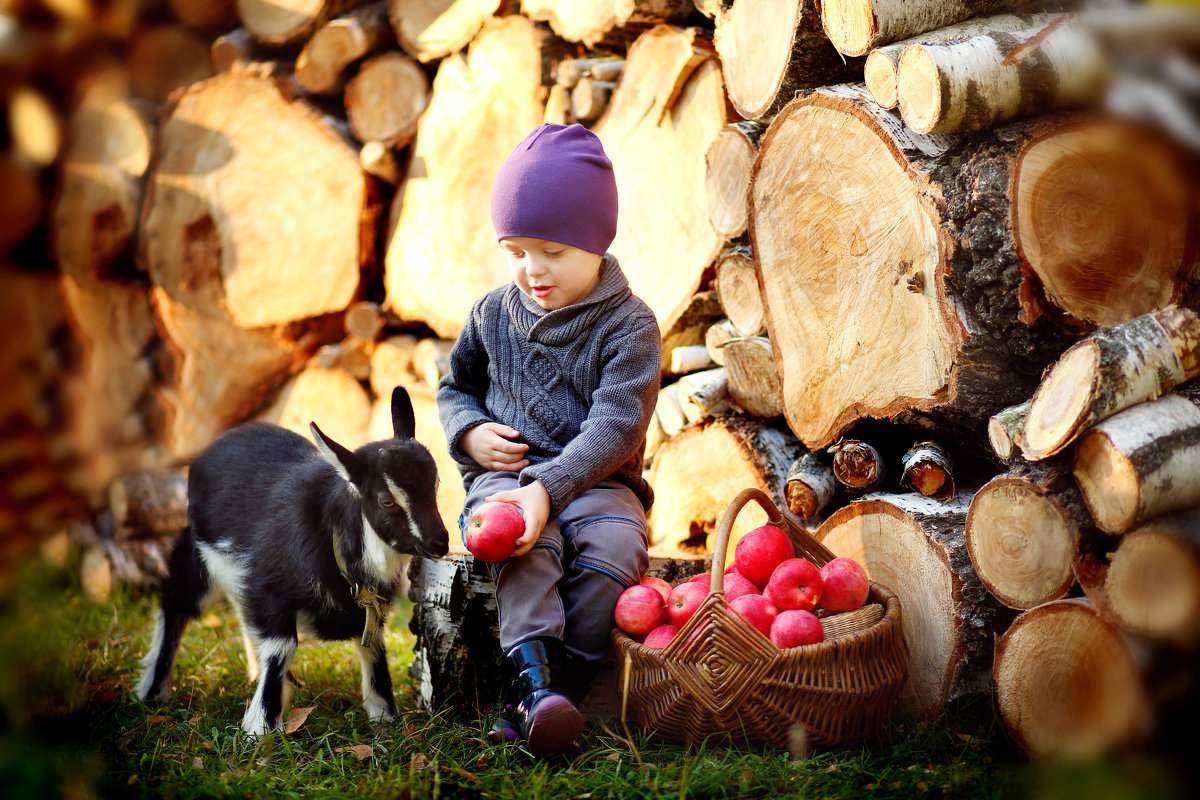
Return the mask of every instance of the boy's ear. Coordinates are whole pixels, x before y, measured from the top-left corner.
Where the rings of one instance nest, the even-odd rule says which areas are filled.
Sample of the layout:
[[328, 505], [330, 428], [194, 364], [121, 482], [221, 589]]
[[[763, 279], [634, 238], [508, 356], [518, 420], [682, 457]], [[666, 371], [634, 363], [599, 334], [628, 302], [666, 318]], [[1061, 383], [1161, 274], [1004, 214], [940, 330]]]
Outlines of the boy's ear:
[[391, 413], [395, 438], [408, 439], [415, 438], [415, 415], [411, 400], [407, 392], [403, 387], [398, 386], [393, 389], [391, 400]]
[[310, 429], [313, 435], [314, 441], [321, 456], [325, 461], [332, 465], [345, 480], [353, 482], [352, 474], [356, 471], [357, 462], [355, 454], [325, 435], [314, 422], [310, 422]]

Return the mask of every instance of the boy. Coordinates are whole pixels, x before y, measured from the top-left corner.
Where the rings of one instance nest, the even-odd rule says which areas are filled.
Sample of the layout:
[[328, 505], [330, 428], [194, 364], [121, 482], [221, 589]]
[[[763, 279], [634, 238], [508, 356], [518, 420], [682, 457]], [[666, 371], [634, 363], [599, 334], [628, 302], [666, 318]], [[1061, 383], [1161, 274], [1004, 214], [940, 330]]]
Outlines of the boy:
[[652, 311], [632, 293], [618, 262], [607, 250], [616, 234], [617, 196], [614, 173], [598, 138], [584, 127], [543, 124], [517, 146], [499, 172], [492, 191], [491, 212], [497, 238], [506, 255], [513, 281], [477, 301], [452, 351], [449, 370], [438, 386], [438, 406], [451, 454], [458, 462], [467, 492], [460, 524], [487, 500], [518, 504], [527, 522], [513, 558], [493, 567], [506, 685], [500, 716], [488, 737], [495, 741], [524, 739], [537, 756], [573, 751], [584, 724], [575, 704], [583, 697], [608, 646], [616, 599], [626, 587], [638, 582], [648, 565], [646, 518], [654, 494], [642, 476], [645, 435], [659, 390], [660, 333]]

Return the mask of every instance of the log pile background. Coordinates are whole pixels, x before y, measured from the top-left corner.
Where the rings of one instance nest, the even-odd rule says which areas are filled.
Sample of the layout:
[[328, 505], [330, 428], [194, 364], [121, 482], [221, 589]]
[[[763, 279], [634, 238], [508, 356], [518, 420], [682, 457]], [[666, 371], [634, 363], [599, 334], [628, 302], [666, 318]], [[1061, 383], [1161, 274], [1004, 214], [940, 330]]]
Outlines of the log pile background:
[[[646, 465], [658, 497], [651, 518], [656, 569], [672, 575], [700, 570], [719, 517], [739, 489], [761, 487], [837, 553], [855, 557], [901, 597], [914, 672], [903, 698], [909, 712], [931, 716], [960, 694], [994, 692], [1011, 733], [1034, 755], [1104, 751], [1162, 730], [1162, 709], [1196, 695], [1194, 663], [1200, 630], [1200, 432], [1194, 379], [1200, 370], [1200, 226], [1197, 179], [1200, 24], [1188, 9], [1060, 3], [710, 0], [496, 0], [270, 3], [259, 0], [124, 0], [63, 6], [26, 0], [5, 13], [0, 33], [0, 89], [8, 124], [0, 161], [0, 318], [7, 389], [0, 410], [0, 522], [5, 570], [33, 544], [60, 535], [85, 545], [85, 583], [101, 597], [115, 580], [152, 584], [180, 518], [187, 462], [225, 428], [259, 418], [304, 431], [310, 418], [348, 447], [387, 435], [387, 393], [401, 383], [414, 395], [420, 435], [444, 470], [439, 506], [455, 527], [462, 492], [435, 413], [434, 387], [469, 304], [508, 277], [486, 210], [493, 175], [514, 144], [539, 122], [583, 122], [600, 135], [616, 168], [623, 209], [614, 251], [662, 326], [664, 380]], [[429, 700], [445, 700], [447, 678], [481, 688], [464, 654], [487, 628], [487, 588], [463, 552], [412, 571], [423, 650], [416, 665]], [[1047, 430], [1067, 431], [1049, 451], [1034, 444]], [[744, 513], [734, 538], [762, 521]]]

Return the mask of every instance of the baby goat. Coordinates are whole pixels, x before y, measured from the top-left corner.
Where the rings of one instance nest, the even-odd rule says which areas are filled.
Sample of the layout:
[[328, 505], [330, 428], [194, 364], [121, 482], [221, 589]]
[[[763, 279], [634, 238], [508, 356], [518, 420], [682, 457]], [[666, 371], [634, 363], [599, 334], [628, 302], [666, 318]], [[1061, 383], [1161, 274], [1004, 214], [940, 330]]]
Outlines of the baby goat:
[[363, 704], [370, 720], [390, 720], [397, 712], [380, 629], [401, 580], [402, 554], [440, 557], [448, 551], [448, 533], [436, 509], [437, 470], [429, 451], [414, 439], [415, 418], [406, 390], [397, 387], [390, 398], [394, 438], [366, 444], [351, 453], [310, 424], [316, 446], [294, 432], [269, 424], [247, 424], [223, 434], [191, 464], [188, 482], [188, 524], [170, 556], [152, 647], [142, 662], [144, 672], [135, 692], [145, 701], [165, 701], [182, 632], [218, 589], [230, 598], [242, 625], [251, 680], [257, 679], [257, 689], [241, 723], [246, 732], [257, 735], [281, 729], [285, 686], [296, 649], [298, 628], [324, 639], [356, 639], [361, 660]]

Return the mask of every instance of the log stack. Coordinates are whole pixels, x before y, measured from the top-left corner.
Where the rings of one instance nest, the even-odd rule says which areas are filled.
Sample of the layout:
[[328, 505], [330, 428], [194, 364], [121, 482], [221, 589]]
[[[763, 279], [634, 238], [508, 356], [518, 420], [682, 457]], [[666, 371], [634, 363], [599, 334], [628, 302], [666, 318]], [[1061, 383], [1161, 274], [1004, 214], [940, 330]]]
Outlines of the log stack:
[[[1103, 680], [1137, 681], [1143, 649], [1200, 647], [1200, 570], [1195, 535], [1197, 320], [1200, 292], [1196, 114], [1186, 75], [1197, 40], [1195, 13], [1129, 10], [1124, 19], [995, 0], [733, 0], [367, 2], [314, 0], [299, 10], [247, 0], [120, 13], [125, 4], [87, 3], [91, 28], [21, 41], [4, 87], [13, 143], [0, 159], [0, 249], [22, 274], [20, 295], [56, 307], [19, 334], [22, 354], [56, 343], [63, 374], [47, 402], [43, 365], [33, 367], [27, 407], [4, 416], [3, 471], [27, 456], [71, 476], [78, 516], [96, 520], [93, 544], [166, 538], [125, 485], [182, 468], [223, 429], [260, 418], [302, 430], [312, 418], [353, 445], [380, 435], [381, 401], [399, 383], [414, 397], [422, 439], [440, 460], [443, 517], [455, 526], [462, 492], [437, 420], [434, 392], [449, 347], [474, 299], [509, 279], [488, 220], [489, 185], [509, 150], [539, 121], [584, 122], [600, 136], [615, 166], [622, 206], [614, 252], [662, 327], [664, 380], [645, 465], [659, 497], [651, 515], [654, 556], [665, 571], [697, 571], [710, 554], [712, 525], [738, 491], [753, 484], [900, 595], [913, 667], [905, 708], [931, 716], [960, 694], [997, 691], [1004, 720], [1032, 754], [1104, 750], [1153, 730], [1154, 693], [1135, 687], [1145, 712], [1083, 715], [1056, 696], [1018, 696], [1021, 686], [1117, 668]], [[443, 613], [437, 593], [416, 596], [419, 683], [436, 706], [460, 683], [489, 691], [438, 643], [489, 636], [485, 582], [458, 551], [452, 579], [482, 597]], [[0, 520], [45, 531], [65, 522], [39, 510], [54, 480], [29, 477], [6, 497]], [[1162, 69], [1154, 102], [1122, 91], [1157, 57], [1188, 65]], [[1026, 658], [1038, 640], [1060, 640], [1061, 658]], [[62, 89], [51, 103], [31, 100], [44, 85]], [[103, 544], [111, 568], [130, 549]], [[416, 563], [419, 588], [434, 565]]]

